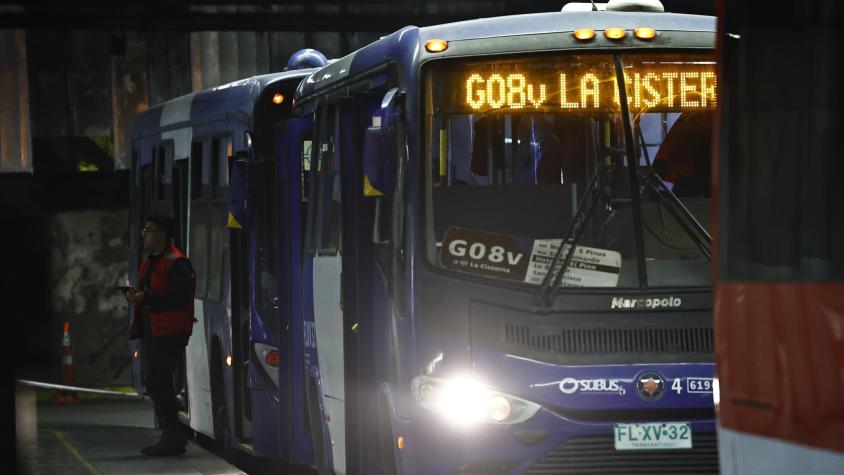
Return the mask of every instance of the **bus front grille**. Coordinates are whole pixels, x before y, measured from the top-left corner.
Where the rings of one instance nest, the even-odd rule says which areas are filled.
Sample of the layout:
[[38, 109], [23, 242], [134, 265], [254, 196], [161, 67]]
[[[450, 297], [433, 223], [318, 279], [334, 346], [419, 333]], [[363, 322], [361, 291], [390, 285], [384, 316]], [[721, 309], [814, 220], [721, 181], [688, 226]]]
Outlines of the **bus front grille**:
[[527, 469], [524, 475], [573, 474], [655, 474], [659, 473], [680, 474], [719, 474], [717, 447], [717, 440], [715, 434], [693, 434], [693, 449], [640, 450], [618, 451], [614, 450], [614, 442], [611, 436], [593, 436], [572, 438], [546, 454]]
[[655, 328], [621, 329], [603, 328], [597, 329], [591, 328], [538, 328], [527, 325], [504, 323], [504, 340], [508, 344], [546, 353], [553, 353], [561, 355], [580, 355], [608, 353], [661, 353], [666, 352], [675, 354], [692, 353], [711, 353], [713, 349], [712, 327]]

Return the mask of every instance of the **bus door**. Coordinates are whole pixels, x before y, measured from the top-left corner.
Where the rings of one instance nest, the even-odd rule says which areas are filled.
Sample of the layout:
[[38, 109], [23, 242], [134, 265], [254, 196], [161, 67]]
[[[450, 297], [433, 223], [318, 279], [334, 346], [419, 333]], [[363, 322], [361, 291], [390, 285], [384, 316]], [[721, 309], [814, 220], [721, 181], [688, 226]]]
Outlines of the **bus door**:
[[240, 441], [252, 439], [252, 399], [249, 384], [249, 363], [251, 359], [250, 307], [250, 258], [251, 228], [248, 217], [243, 212], [248, 201], [249, 162], [245, 153], [240, 152], [231, 161], [231, 182], [229, 186], [229, 200], [230, 206], [227, 221], [230, 242], [229, 251], [229, 292], [231, 315], [230, 321], [231, 329], [233, 394], [234, 404], [234, 434]]
[[[371, 187], [371, 177], [366, 176], [362, 161], [367, 154], [382, 157], [391, 140], [383, 137], [381, 105], [385, 97], [385, 91], [360, 91], [350, 100], [344, 101], [341, 112], [342, 170], [342, 197], [344, 209], [342, 221], [343, 301], [345, 344], [346, 407], [350, 409], [346, 416], [349, 438], [347, 445], [347, 471], [366, 473], [368, 467], [381, 466], [381, 448], [373, 450], [372, 444], [363, 441], [381, 440], [377, 438], [378, 407], [382, 402], [376, 396], [376, 374], [384, 374], [393, 357], [384, 342], [392, 332], [374, 315], [389, 312], [388, 286], [391, 224], [393, 196], [383, 196], [375, 199], [365, 196], [364, 183]], [[376, 228], [375, 221], [378, 214], [380, 227]], [[396, 150], [394, 141], [391, 150]]]
[[327, 104], [318, 108], [316, 114], [316, 148], [313, 154], [306, 235], [307, 258], [302, 272], [312, 271], [312, 323], [308, 321], [308, 309], [306, 308], [305, 335], [315, 335], [310, 343], [316, 345], [316, 354], [306, 354], [307, 399], [309, 411], [309, 422], [318, 466], [325, 460], [332, 460], [335, 474], [345, 474], [345, 411], [343, 317], [341, 302], [341, 260], [340, 237], [341, 200], [340, 177], [340, 131], [342, 127], [338, 104]]
[[303, 410], [307, 403], [306, 394], [305, 359], [317, 358], [312, 319], [306, 325], [304, 319], [306, 305], [305, 298], [311, 296], [310, 273], [303, 272], [304, 229], [307, 212], [313, 145], [313, 120], [309, 118], [289, 119], [275, 125], [276, 148], [279, 157], [281, 188], [281, 215], [279, 240], [281, 269], [280, 276], [284, 305], [282, 309], [281, 324], [283, 329], [279, 343], [279, 352], [283, 363], [279, 365], [280, 394], [280, 446], [288, 451], [287, 456], [292, 463], [309, 464], [314, 462], [314, 452], [312, 444], [308, 437], [310, 429], [307, 411]]

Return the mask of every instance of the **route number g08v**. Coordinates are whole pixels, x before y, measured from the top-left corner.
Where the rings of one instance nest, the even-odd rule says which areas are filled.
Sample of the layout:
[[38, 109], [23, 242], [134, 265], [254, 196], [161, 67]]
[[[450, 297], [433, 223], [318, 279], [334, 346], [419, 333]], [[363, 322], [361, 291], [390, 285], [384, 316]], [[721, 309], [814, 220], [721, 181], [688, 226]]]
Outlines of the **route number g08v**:
[[467, 256], [475, 260], [481, 260], [485, 259], [492, 263], [502, 263], [506, 260], [507, 264], [513, 266], [517, 265], [524, 256], [522, 253], [516, 253], [507, 250], [502, 246], [494, 245], [489, 247], [485, 244], [480, 242], [475, 242], [470, 245], [467, 241], [460, 239], [449, 242], [448, 250], [451, 255], [457, 257], [463, 257]]

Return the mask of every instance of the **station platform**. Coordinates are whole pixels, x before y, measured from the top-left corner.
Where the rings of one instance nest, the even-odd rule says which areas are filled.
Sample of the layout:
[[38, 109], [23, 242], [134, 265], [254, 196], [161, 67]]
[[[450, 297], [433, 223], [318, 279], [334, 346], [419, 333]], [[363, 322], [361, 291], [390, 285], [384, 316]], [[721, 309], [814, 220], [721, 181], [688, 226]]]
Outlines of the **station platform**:
[[200, 446], [194, 441], [189, 441], [185, 454], [171, 457], [148, 457], [139, 452], [141, 447], [153, 444], [158, 440], [159, 431], [154, 427], [152, 406], [149, 401], [138, 399], [115, 399], [111, 398], [85, 399], [74, 405], [55, 405], [47, 401], [38, 401], [34, 390], [17, 396], [18, 440], [18, 467], [20, 473], [34, 475], [63, 474], [83, 475], [116, 474], [193, 474], [222, 475], [246, 473]]

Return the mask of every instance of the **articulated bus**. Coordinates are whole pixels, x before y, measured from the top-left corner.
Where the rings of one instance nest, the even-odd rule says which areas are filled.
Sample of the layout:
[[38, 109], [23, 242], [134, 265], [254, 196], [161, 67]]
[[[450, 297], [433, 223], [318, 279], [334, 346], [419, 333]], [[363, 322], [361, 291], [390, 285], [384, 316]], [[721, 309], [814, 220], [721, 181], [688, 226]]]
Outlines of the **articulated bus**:
[[[298, 83], [316, 67], [328, 64], [323, 55], [313, 50], [302, 50], [292, 57], [286, 72], [253, 77], [174, 99], [139, 114], [133, 132], [130, 254], [130, 275], [137, 275], [141, 251], [140, 229], [151, 212], [173, 215], [178, 225], [174, 244], [187, 251], [197, 276], [195, 303], [196, 324], [186, 350], [184, 370], [176, 383], [182, 421], [203, 437], [220, 442], [229, 457], [235, 449], [257, 456], [306, 465], [315, 465], [310, 426], [301, 385], [294, 382], [304, 381], [302, 321], [292, 321], [286, 309], [288, 295], [280, 290], [290, 274], [288, 250], [297, 245], [286, 241], [290, 229], [280, 227], [289, 209], [279, 186], [283, 176], [282, 159], [298, 165], [302, 154], [309, 154], [311, 120], [291, 118], [293, 96]], [[143, 390], [139, 341], [129, 343], [134, 359], [133, 383], [140, 394]]]
[[844, 49], [840, 40], [844, 14], [840, 3], [792, 1], [764, 11], [742, 2], [723, 2], [719, 46], [722, 82], [715, 172], [717, 196], [715, 227], [717, 255], [714, 271], [714, 316], [718, 386], [719, 444], [723, 474], [844, 474], [844, 246], [844, 166], [839, 145], [844, 124], [840, 79], [844, 73]]
[[306, 378], [325, 422], [317, 457], [321, 471], [364, 474], [712, 473], [717, 472], [711, 291], [710, 179], [712, 119], [716, 107], [715, 18], [663, 12], [659, 1], [613, 2], [606, 4], [569, 4], [560, 12], [482, 19], [438, 26], [404, 28], [310, 74], [296, 90], [294, 115], [314, 122], [312, 151], [289, 177], [303, 185], [290, 204], [304, 203], [300, 287], [313, 289], [313, 299], [297, 287], [292, 308], [303, 313], [305, 345], [317, 351], [305, 355]]

